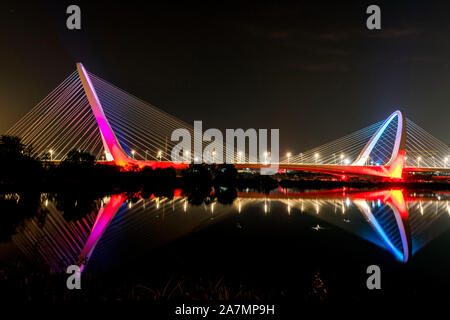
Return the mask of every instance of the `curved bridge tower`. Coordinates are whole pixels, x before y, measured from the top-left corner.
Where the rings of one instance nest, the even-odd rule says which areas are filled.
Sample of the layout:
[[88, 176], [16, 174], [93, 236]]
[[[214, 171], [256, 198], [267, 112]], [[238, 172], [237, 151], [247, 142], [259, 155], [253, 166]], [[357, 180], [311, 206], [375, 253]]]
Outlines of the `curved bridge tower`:
[[388, 117], [372, 137], [352, 164], [354, 166], [365, 166], [370, 154], [389, 125], [397, 116], [397, 127], [395, 140], [393, 149], [390, 160], [383, 166], [388, 169], [388, 176], [392, 178], [402, 178], [402, 173], [405, 161], [406, 149], [406, 120], [401, 111], [397, 110]]
[[125, 152], [110, 125], [106, 117], [99, 99], [88, 73], [81, 63], [77, 63], [77, 70], [85, 92], [99, 128], [100, 133], [105, 151], [106, 160], [113, 162], [117, 165], [124, 167], [129, 166], [137, 166], [141, 167], [148, 166], [162, 168], [172, 167], [176, 169], [182, 169], [189, 165], [185, 163], [178, 163], [155, 161], [142, 161], [133, 159]]
[[77, 70], [87, 97], [97, 122], [105, 151], [107, 161], [113, 161], [119, 165], [125, 165], [130, 164], [135, 161], [127, 155], [121, 146], [116, 136], [110, 126], [103, 110], [94, 87], [87, 72], [81, 63], [77, 63]]
[[[368, 176], [395, 179], [402, 179], [406, 153], [406, 120], [401, 111], [397, 110], [386, 119], [370, 139], [354, 162], [348, 165], [299, 163], [280, 163], [279, 166], [280, 169], [305, 171], [335, 175], [345, 179], [350, 175], [355, 176]], [[395, 139], [392, 153], [387, 163], [380, 165], [365, 165], [370, 155], [385, 132], [391, 123], [397, 116], [397, 127], [395, 131]], [[236, 164], [236, 168], [259, 168], [264, 165], [259, 164]]]

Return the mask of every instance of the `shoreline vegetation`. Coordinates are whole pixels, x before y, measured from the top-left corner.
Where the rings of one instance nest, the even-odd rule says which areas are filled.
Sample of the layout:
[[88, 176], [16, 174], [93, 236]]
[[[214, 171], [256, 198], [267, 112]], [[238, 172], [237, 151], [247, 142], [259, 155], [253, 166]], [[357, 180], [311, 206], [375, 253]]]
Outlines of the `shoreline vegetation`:
[[57, 164], [46, 159], [42, 159], [35, 156], [31, 147], [23, 145], [19, 137], [5, 136], [0, 136], [0, 192], [30, 190], [39, 190], [45, 192], [83, 188], [91, 190], [101, 190], [105, 192], [135, 191], [143, 189], [149, 191], [154, 190], [167, 194], [172, 190], [181, 188], [188, 191], [205, 189], [209, 186], [216, 190], [218, 186], [234, 187], [237, 191], [249, 188], [264, 192], [268, 192], [276, 188], [322, 189], [347, 187], [352, 188], [380, 188], [393, 187], [448, 190], [449, 186], [447, 181], [433, 181], [432, 176], [423, 176], [405, 179], [404, 181], [388, 181], [380, 179], [352, 178], [343, 181], [329, 175], [295, 171], [269, 176], [260, 175], [258, 171], [244, 170], [238, 171], [232, 164], [192, 164], [186, 170], [176, 170], [172, 168], [162, 169], [153, 169], [149, 167], [125, 171], [120, 167], [108, 164], [96, 163], [94, 156], [88, 153], [76, 150], [71, 150], [65, 159]]

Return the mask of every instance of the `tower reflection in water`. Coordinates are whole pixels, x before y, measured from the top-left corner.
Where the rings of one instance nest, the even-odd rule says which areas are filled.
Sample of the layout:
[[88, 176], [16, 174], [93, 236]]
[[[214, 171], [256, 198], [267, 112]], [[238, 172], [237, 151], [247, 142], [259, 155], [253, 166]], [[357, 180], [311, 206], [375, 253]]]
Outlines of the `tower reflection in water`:
[[107, 255], [114, 251], [116, 257], [126, 253], [129, 247], [144, 245], [151, 249], [207, 227], [228, 216], [233, 215], [246, 214], [246, 207], [260, 207], [263, 215], [271, 214], [271, 210], [280, 210], [280, 204], [286, 206], [286, 214], [309, 214], [324, 222], [351, 233], [389, 251], [399, 261], [408, 262], [415, 253], [448, 229], [450, 222], [450, 194], [446, 192], [425, 192], [421, 193], [396, 189], [361, 192], [343, 189], [309, 192], [292, 192], [281, 188], [268, 194], [253, 192], [239, 192], [232, 205], [222, 205], [216, 202], [194, 206], [177, 190], [172, 198], [151, 197], [146, 199], [140, 197], [133, 202], [121, 194], [98, 200], [98, 209], [75, 221], [66, 221], [61, 211], [57, 210], [51, 200], [43, 200], [42, 205], [49, 211], [44, 225], [39, 225], [35, 218], [30, 219], [13, 237], [14, 242], [31, 260], [43, 262], [56, 272], [64, 272], [69, 264], [78, 264], [83, 269], [89, 262], [92, 255]]

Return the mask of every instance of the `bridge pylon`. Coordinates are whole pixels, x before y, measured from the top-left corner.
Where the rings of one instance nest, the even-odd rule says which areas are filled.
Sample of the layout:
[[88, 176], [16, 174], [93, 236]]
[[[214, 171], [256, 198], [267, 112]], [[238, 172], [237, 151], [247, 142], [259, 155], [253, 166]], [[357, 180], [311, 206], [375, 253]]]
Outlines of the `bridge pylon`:
[[405, 163], [406, 147], [406, 120], [403, 114], [400, 110], [396, 110], [386, 119], [371, 138], [358, 156], [352, 164], [355, 166], [364, 166], [370, 154], [389, 125], [397, 117], [397, 124], [396, 135], [393, 150], [389, 160], [384, 167], [388, 169], [388, 176], [392, 178], [402, 178], [403, 167]]

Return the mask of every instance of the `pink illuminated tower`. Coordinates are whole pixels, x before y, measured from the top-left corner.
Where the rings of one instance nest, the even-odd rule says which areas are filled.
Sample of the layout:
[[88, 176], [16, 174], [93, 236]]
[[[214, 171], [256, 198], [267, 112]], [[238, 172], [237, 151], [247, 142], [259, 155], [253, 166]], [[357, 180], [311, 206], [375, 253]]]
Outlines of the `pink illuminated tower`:
[[77, 63], [77, 70], [90, 105], [98, 124], [100, 133], [105, 151], [106, 160], [114, 162], [115, 164], [123, 167], [130, 166], [136, 166], [141, 167], [148, 166], [161, 168], [172, 167], [176, 169], [183, 169], [189, 165], [185, 163], [179, 163], [155, 161], [141, 161], [133, 159], [126, 154], [111, 127], [106, 117], [99, 99], [88, 73], [82, 64], [83, 63]]

